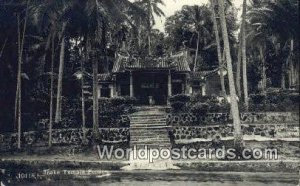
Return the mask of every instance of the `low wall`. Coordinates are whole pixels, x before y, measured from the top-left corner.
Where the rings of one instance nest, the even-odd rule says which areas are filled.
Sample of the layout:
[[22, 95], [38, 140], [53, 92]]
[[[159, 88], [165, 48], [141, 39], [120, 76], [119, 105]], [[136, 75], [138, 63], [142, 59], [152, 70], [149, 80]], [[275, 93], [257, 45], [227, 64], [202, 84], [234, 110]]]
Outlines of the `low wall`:
[[[202, 116], [198, 116], [188, 113], [183, 113], [179, 114], [167, 114], [167, 123], [170, 127], [171, 135], [175, 141], [190, 140], [196, 139], [199, 141], [210, 141], [218, 136], [222, 139], [231, 139], [234, 135], [234, 131], [231, 119], [229, 113], [210, 113]], [[291, 112], [266, 112], [262, 113], [240, 113], [241, 122], [241, 126], [244, 136], [248, 136], [244, 139], [250, 139], [259, 140], [259, 138], [277, 139], [292, 138], [299, 138], [299, 114]]]
[[[52, 145], [77, 145], [82, 144], [84, 140], [83, 133], [83, 129], [53, 129], [52, 134]], [[112, 144], [128, 142], [129, 136], [129, 128], [99, 128], [99, 132], [100, 138], [102, 143], [112, 143]], [[23, 147], [39, 147], [48, 145], [49, 134], [47, 130], [41, 131], [31, 131], [22, 133], [21, 142]], [[13, 148], [17, 147], [17, 133], [10, 133], [8, 134], [0, 134], [0, 151], [4, 151]], [[87, 129], [85, 131], [87, 143], [90, 143], [92, 138], [92, 129]]]
[[[189, 113], [173, 113], [167, 115], [167, 123], [168, 125], [177, 126], [184, 126], [191, 125], [200, 126], [204, 125], [223, 124], [228, 124], [232, 123], [232, 120], [229, 113], [210, 113], [203, 115], [196, 115]], [[256, 124], [260, 123], [261, 124], [270, 123], [274, 124], [281, 123], [299, 123], [299, 113], [289, 112], [266, 112], [258, 113], [254, 112], [250, 112], [248, 113], [241, 113], [240, 115], [241, 123], [244, 124]]]
[[[175, 140], [188, 140], [197, 138], [197, 139], [205, 141], [215, 139], [218, 135], [221, 139], [225, 139], [234, 136], [233, 126], [231, 123], [226, 125], [204, 126], [203, 127], [195, 126], [175, 126], [171, 128], [173, 136]], [[288, 124], [250, 124], [248, 125], [242, 124], [242, 133], [250, 139], [259, 139], [259, 137], [264, 137], [276, 139], [293, 138], [299, 138], [299, 124]]]

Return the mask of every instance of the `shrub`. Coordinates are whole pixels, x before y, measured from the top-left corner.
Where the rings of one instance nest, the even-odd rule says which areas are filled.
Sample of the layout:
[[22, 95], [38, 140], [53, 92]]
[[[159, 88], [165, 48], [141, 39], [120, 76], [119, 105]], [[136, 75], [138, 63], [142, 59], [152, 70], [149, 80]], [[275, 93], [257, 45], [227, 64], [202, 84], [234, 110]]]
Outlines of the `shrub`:
[[191, 98], [191, 103], [195, 103], [199, 102], [203, 103], [206, 102], [212, 98], [212, 96], [203, 96], [200, 94], [195, 94], [197, 95], [193, 95]]
[[289, 94], [285, 92], [273, 92], [265, 95], [258, 94], [250, 96], [249, 109], [251, 111], [255, 111], [259, 112], [264, 111], [274, 111], [278, 112], [287, 111], [298, 111], [299, 109], [299, 95], [297, 94]]
[[171, 105], [173, 111], [176, 112], [185, 111], [186, 109], [186, 103], [185, 102], [177, 101], [176, 102], [172, 102]]
[[261, 104], [265, 101], [266, 97], [265, 95], [257, 94], [253, 95], [250, 95], [250, 101], [254, 104]]
[[190, 101], [190, 96], [183, 94], [180, 94], [173, 96], [169, 98], [170, 103], [175, 102], [181, 102], [186, 103]]
[[209, 105], [206, 103], [201, 103], [199, 102], [195, 104], [191, 107], [191, 112], [197, 116], [200, 115], [204, 115], [208, 113], [209, 109]]

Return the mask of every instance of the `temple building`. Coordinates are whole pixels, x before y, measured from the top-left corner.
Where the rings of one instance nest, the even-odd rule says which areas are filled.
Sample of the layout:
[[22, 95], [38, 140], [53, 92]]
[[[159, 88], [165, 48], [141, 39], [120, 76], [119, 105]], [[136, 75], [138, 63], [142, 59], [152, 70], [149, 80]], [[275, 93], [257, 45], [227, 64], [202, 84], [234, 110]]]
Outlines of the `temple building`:
[[140, 104], [145, 105], [166, 105], [168, 97], [179, 94], [183, 94], [190, 95], [199, 93], [203, 95], [221, 95], [220, 79], [218, 73], [218, 68], [208, 71], [192, 72], [189, 65], [191, 64], [193, 59], [189, 56], [187, 51], [181, 51], [179, 53], [162, 58], [147, 57], [143, 58], [129, 56], [118, 54], [113, 66], [112, 72], [108, 74], [99, 74], [99, 97], [109, 97], [128, 96], [137, 98]]

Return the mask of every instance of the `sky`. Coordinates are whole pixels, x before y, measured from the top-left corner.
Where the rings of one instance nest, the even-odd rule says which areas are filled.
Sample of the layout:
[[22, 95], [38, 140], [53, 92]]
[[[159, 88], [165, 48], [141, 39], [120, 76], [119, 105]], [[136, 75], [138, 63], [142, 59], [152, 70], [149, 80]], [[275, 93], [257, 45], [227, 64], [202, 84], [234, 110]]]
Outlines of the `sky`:
[[[153, 28], [158, 29], [163, 32], [164, 30], [164, 25], [166, 18], [167, 16], [168, 17], [175, 14], [176, 11], [181, 10], [182, 6], [187, 5], [197, 5], [208, 4], [209, 0], [163, 0], [165, 4], [165, 6], [160, 6], [161, 8], [164, 12], [166, 16], [166, 17], [160, 17], [162, 18], [156, 17], [155, 16], [156, 21], [156, 25], [153, 26], [155, 27]], [[236, 8], [240, 8], [241, 11], [241, 7], [243, 0], [232, 0], [233, 4]], [[242, 15], [241, 14], [241, 12], [240, 10], [238, 16]]]

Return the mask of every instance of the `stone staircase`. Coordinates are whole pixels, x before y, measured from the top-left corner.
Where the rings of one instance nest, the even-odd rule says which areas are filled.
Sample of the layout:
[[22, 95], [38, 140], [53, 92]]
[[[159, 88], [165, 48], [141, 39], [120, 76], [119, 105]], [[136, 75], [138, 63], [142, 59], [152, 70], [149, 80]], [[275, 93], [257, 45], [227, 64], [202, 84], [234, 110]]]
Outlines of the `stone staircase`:
[[150, 148], [170, 148], [171, 146], [170, 140], [168, 134], [166, 123], [166, 117], [165, 112], [164, 112], [157, 108], [151, 108], [148, 110], [140, 111], [130, 116], [130, 138], [131, 136], [130, 142], [130, 146], [133, 148], [135, 145], [137, 148], [142, 147], [147, 145]]
[[157, 170], [180, 169], [173, 165], [171, 157], [167, 159], [155, 159], [151, 163], [149, 157], [145, 159], [135, 159], [133, 154], [138, 152], [142, 149], [143, 150], [147, 145], [147, 151], [151, 154], [156, 149], [167, 149], [171, 150], [171, 145], [166, 124], [166, 116], [165, 109], [161, 107], [146, 107], [138, 109], [139, 111], [130, 116], [130, 146], [133, 151], [131, 152], [129, 161], [130, 165], [126, 166], [121, 169], [126, 170]]

